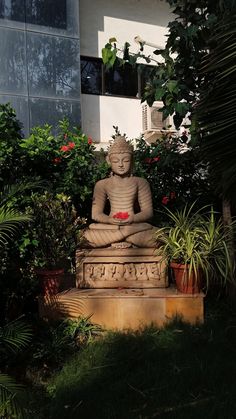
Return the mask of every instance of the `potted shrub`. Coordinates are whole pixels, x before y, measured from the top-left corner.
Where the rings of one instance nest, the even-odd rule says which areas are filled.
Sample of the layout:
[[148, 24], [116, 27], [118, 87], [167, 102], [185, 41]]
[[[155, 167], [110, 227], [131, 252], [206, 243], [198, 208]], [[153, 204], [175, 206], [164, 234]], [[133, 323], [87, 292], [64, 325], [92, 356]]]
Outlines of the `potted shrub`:
[[167, 214], [171, 224], [169, 227], [165, 227], [157, 231], [156, 238], [160, 244], [157, 252], [168, 260], [171, 268], [174, 272], [177, 289], [182, 292], [187, 293], [198, 293], [203, 287], [206, 291], [213, 280], [221, 281], [225, 285], [226, 281], [232, 280], [234, 271], [234, 263], [231, 256], [230, 247], [231, 242], [233, 225], [228, 227], [224, 226], [221, 218], [217, 218], [217, 214], [211, 209], [206, 212], [206, 206], [194, 213], [194, 204], [189, 207], [186, 205], [182, 211], [173, 212], [166, 207]]
[[64, 268], [72, 259], [73, 253], [76, 247], [78, 235], [84, 220], [76, 216], [74, 208], [69, 197], [63, 194], [58, 194], [55, 196], [48, 192], [42, 194], [32, 194], [32, 206], [29, 211], [33, 218], [33, 223], [31, 233], [31, 238], [30, 242], [34, 244], [33, 257], [33, 263], [36, 269], [36, 273], [39, 278], [41, 286], [41, 290], [44, 295], [48, 295], [55, 294], [59, 291], [60, 283], [64, 275]]

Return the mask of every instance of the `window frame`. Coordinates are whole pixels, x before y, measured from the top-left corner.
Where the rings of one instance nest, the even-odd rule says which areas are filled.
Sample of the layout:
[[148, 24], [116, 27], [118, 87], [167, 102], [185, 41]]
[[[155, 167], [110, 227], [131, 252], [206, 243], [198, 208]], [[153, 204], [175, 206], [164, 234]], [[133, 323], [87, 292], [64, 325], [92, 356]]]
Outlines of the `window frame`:
[[80, 59], [83, 60], [100, 62], [101, 64], [101, 93], [87, 93], [82, 91], [82, 72], [81, 75], [81, 93], [84, 94], [99, 96], [114, 97], [118, 97], [123, 98], [140, 100], [141, 98], [141, 93], [143, 82], [142, 84], [141, 76], [141, 72], [138, 71], [138, 67], [140, 64], [136, 64], [137, 80], [137, 95], [135, 96], [122, 95], [110, 93], [106, 93], [105, 90], [105, 66], [102, 60], [102, 58], [89, 56], [81, 55]]

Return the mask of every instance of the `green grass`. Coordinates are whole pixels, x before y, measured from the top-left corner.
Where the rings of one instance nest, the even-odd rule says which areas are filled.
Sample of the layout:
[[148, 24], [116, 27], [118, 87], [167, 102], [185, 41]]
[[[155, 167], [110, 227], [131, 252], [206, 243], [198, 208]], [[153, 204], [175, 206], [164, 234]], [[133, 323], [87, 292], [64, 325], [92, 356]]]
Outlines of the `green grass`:
[[211, 311], [204, 325], [194, 327], [177, 320], [162, 329], [150, 328], [134, 333], [109, 333], [87, 345], [84, 349], [75, 354], [66, 361], [61, 371], [55, 373], [45, 386], [47, 392], [37, 411], [31, 412], [33, 418], [70, 419], [140, 419], [162, 418], [167, 419], [231, 419], [236, 418], [236, 316], [223, 310], [219, 313], [215, 309]]

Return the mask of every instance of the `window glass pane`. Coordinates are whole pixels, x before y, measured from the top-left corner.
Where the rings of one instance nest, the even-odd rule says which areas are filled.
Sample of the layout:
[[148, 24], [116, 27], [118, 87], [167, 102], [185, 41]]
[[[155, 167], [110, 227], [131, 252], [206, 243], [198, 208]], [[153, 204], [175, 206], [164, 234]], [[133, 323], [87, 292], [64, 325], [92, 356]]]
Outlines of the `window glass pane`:
[[149, 65], [139, 64], [138, 67], [138, 72], [140, 76], [141, 82], [141, 95], [143, 95], [145, 90], [145, 86], [147, 82], [152, 80], [153, 78], [156, 67]]
[[80, 86], [79, 63], [80, 58], [79, 53], [79, 41], [75, 39], [47, 35], [43, 35], [36, 33], [27, 33], [28, 66], [29, 90], [31, 96], [64, 97], [68, 97], [79, 98], [80, 92]]
[[66, 0], [26, 0], [26, 22], [38, 25], [41, 25], [53, 27], [61, 29], [66, 29], [67, 25], [67, 15]]
[[5, 95], [1, 95], [0, 93], [0, 102], [3, 104], [10, 103], [10, 104], [13, 108], [15, 110], [17, 119], [19, 120], [22, 125], [22, 131], [25, 136], [28, 136], [29, 124], [28, 116], [29, 118], [28, 105], [28, 98], [19, 96]]
[[0, 0], [0, 18], [5, 19], [13, 20], [23, 22], [25, 21], [25, 1], [23, 0]]
[[81, 58], [81, 87], [82, 93], [93, 94], [102, 94], [102, 63], [100, 59]]
[[0, 40], [1, 38], [0, 47], [0, 92], [5, 93], [23, 93], [27, 94], [27, 85], [25, 44], [25, 36], [24, 32], [16, 30], [5, 28], [0, 28]]
[[138, 82], [137, 71], [136, 67], [134, 67], [127, 63], [122, 67], [118, 67], [111, 69], [105, 73], [105, 94], [119, 95], [122, 96], [137, 97], [138, 93]]
[[77, 101], [52, 100], [31, 98], [29, 103], [30, 107], [30, 123], [31, 127], [38, 125], [43, 125], [46, 123], [51, 124], [54, 128], [58, 125], [59, 120], [67, 116], [72, 126], [81, 126], [81, 120], [80, 103], [81, 102]]

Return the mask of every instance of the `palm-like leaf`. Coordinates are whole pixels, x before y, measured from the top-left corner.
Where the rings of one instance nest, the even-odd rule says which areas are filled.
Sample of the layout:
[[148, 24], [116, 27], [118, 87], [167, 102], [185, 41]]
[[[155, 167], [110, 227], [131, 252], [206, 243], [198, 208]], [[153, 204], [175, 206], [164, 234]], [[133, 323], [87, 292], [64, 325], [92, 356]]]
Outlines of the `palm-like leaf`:
[[19, 320], [16, 320], [2, 327], [0, 327], [0, 342], [1, 346], [2, 346], [13, 352], [15, 352], [19, 350], [24, 348], [29, 342], [32, 335], [32, 331], [30, 327], [26, 324]]
[[0, 418], [15, 418], [20, 419], [24, 417], [24, 413], [21, 404], [21, 400], [23, 392], [24, 387], [16, 383], [14, 379], [5, 374], [0, 374]]
[[22, 224], [31, 220], [31, 217], [26, 215], [18, 214], [20, 213], [13, 209], [8, 209], [7, 207], [3, 206], [1, 207], [0, 208], [0, 247], [4, 247], [8, 241], [12, 239], [22, 225]]
[[223, 195], [235, 201], [236, 179], [236, 117], [236, 40], [236, 15], [224, 18], [216, 28], [214, 33], [210, 41], [210, 50], [203, 62], [202, 69], [206, 76], [206, 82], [201, 94], [199, 103], [196, 107], [196, 115], [203, 138], [203, 151], [208, 161], [212, 162], [212, 167], [214, 171], [218, 185]]

